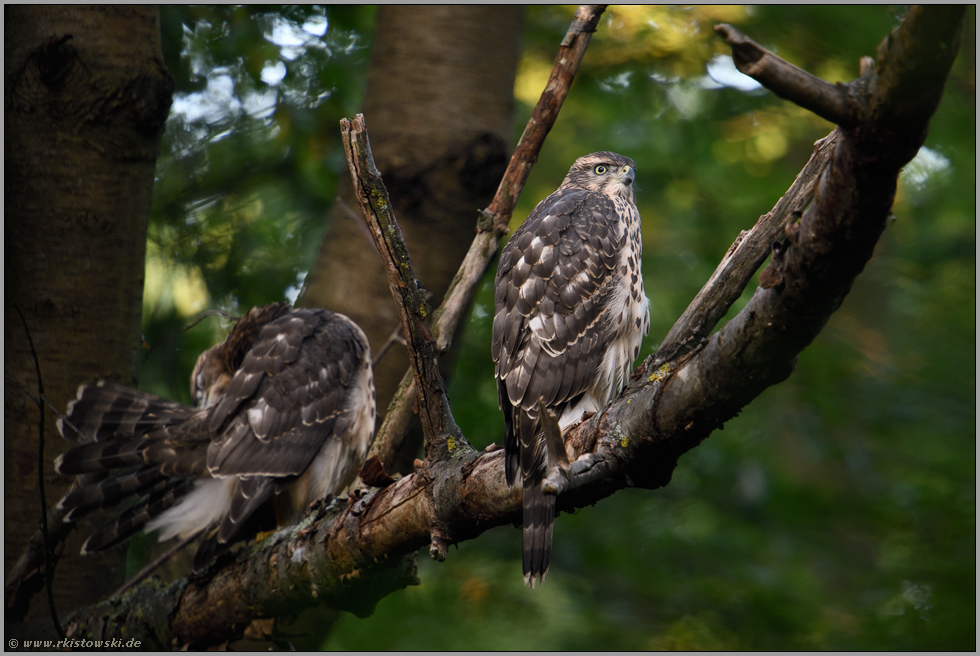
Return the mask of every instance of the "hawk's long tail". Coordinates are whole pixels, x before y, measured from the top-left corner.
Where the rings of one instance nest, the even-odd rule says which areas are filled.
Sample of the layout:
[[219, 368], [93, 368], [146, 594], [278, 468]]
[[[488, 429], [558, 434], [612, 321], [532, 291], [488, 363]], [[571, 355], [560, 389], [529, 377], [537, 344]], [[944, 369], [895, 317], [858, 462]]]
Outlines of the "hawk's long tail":
[[99, 509], [111, 507], [130, 499], [135, 502], [91, 536], [82, 548], [83, 553], [111, 547], [144, 528], [145, 524], [165, 511], [192, 489], [192, 481], [179, 475], [206, 466], [200, 456], [190, 449], [174, 448], [168, 441], [172, 434], [188, 429], [195, 415], [203, 415], [199, 410], [108, 381], [80, 386], [76, 399], [69, 404], [66, 418], [58, 420], [58, 428], [64, 437], [81, 444], [59, 456], [55, 462], [55, 470], [62, 474], [84, 476], [83, 483], [67, 494], [57, 505], [65, 512], [64, 521], [75, 521]]
[[68, 404], [66, 419], [58, 419], [57, 426], [62, 436], [71, 441], [82, 443], [101, 442], [143, 435], [155, 429], [181, 423], [194, 413], [196, 409], [106, 380], [80, 386], [75, 400]]
[[526, 481], [523, 493], [523, 568], [525, 584], [532, 588], [545, 581], [550, 563], [555, 512], [556, 496], [543, 493], [540, 480], [536, 482]]

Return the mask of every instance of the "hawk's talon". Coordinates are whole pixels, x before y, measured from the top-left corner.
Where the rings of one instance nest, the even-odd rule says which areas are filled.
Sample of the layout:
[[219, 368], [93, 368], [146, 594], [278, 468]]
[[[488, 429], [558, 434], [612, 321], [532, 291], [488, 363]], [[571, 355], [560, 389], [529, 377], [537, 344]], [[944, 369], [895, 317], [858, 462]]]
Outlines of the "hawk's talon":
[[568, 470], [560, 467], [553, 470], [541, 483], [542, 491], [546, 494], [556, 496], [560, 496], [568, 488], [569, 480], [569, 475]]

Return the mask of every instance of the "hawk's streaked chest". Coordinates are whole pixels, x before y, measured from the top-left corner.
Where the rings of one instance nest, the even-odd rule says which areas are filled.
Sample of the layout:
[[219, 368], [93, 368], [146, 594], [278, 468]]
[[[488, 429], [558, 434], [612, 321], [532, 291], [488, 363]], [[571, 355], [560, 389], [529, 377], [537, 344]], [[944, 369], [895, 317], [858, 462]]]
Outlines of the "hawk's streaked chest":
[[621, 290], [621, 296], [616, 304], [620, 309], [620, 316], [616, 318], [618, 336], [628, 342], [630, 362], [638, 356], [639, 345], [649, 328], [648, 300], [645, 294], [641, 267], [642, 245], [640, 216], [636, 206], [617, 196], [614, 200], [618, 213], [622, 218], [621, 225], [624, 237], [620, 260], [616, 274]]

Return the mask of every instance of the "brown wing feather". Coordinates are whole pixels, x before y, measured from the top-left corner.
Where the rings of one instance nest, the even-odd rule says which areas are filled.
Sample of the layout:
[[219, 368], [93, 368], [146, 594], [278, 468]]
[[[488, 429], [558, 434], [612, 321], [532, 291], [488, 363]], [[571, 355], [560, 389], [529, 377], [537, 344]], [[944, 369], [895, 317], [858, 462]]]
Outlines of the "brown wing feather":
[[[513, 405], [532, 411], [540, 398], [553, 408], [569, 402], [588, 388], [589, 376], [575, 376], [575, 370], [563, 367], [566, 362], [578, 363], [584, 357], [587, 366], [597, 366], [601, 356], [600, 350], [584, 347], [604, 337], [604, 325], [598, 319], [608, 301], [607, 281], [616, 268], [622, 235], [617, 235], [613, 203], [606, 196], [585, 190], [560, 190], [541, 203], [508, 243], [502, 254], [496, 282], [494, 355], [498, 379], [508, 382], [508, 397]], [[545, 251], [548, 261], [553, 262], [546, 272], [541, 257], [541, 242], [552, 248]], [[582, 248], [590, 240], [608, 247]], [[569, 347], [576, 350], [574, 359], [566, 356]]]
[[300, 474], [308, 467], [328, 436], [345, 432], [354, 422], [357, 409], [350, 398], [356, 375], [364, 367], [367, 346], [361, 339], [360, 331], [346, 318], [320, 310], [303, 309], [273, 321], [264, 328], [233, 379], [224, 398], [216, 405], [209, 421], [215, 438], [208, 452], [208, 465], [213, 475], [245, 475], [294, 476]]
[[505, 416], [505, 474], [510, 485], [516, 482], [518, 465], [522, 474], [524, 543], [523, 567], [528, 585], [545, 580], [550, 561], [556, 496], [543, 494], [540, 485], [545, 473], [545, 443], [538, 429], [536, 405], [541, 401], [558, 413], [588, 390], [603, 354], [597, 346], [605, 339], [605, 327], [600, 318], [607, 301], [606, 281], [616, 269], [619, 236], [616, 229], [612, 202], [604, 195], [585, 190], [562, 189], [539, 204], [503, 250], [496, 280], [494, 335], [492, 345], [501, 407]]
[[[539, 204], [513, 236], [502, 252], [495, 282], [495, 310], [492, 347], [501, 401], [508, 427], [505, 439], [509, 463], [516, 464], [510, 454], [517, 452], [517, 437], [514, 433], [514, 413], [519, 410], [534, 416], [537, 403], [541, 400], [558, 413], [588, 389], [592, 376], [602, 357], [601, 349], [595, 348], [605, 338], [603, 321], [598, 320], [609, 299], [606, 283], [617, 266], [618, 251], [622, 237], [617, 234], [614, 204], [603, 194], [581, 189], [560, 189]], [[516, 471], [508, 469], [508, 481], [516, 478]], [[599, 248], [582, 248], [592, 240]]]

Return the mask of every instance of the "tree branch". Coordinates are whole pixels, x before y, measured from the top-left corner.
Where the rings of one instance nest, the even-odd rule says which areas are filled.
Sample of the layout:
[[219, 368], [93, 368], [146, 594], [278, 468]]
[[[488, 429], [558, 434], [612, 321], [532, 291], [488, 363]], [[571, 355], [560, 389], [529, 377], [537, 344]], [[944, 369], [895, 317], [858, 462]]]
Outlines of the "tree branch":
[[828, 83], [793, 65], [770, 52], [730, 25], [722, 24], [715, 27], [715, 31], [722, 35], [732, 49], [734, 63], [739, 71], [755, 79], [772, 92], [840, 126], [852, 126], [856, 121], [845, 87]]
[[576, 73], [606, 5], [581, 5], [576, 10], [573, 21], [562, 42], [551, 73], [540, 98], [534, 109], [494, 198], [484, 215], [492, 219], [494, 230], [506, 235], [511, 214], [544, 141], [553, 126]]
[[447, 446], [450, 451], [455, 447], [455, 442], [444, 438], [450, 435], [465, 443], [464, 437], [452, 418], [443, 378], [438, 368], [438, 352], [427, 322], [430, 311], [418, 281], [401, 230], [396, 221], [389, 196], [373, 158], [363, 115], [359, 114], [353, 119], [340, 120], [341, 135], [345, 148], [354, 190], [362, 215], [382, 258], [389, 281], [389, 286], [406, 334], [410, 364], [414, 373], [420, 415], [424, 431], [426, 460], [441, 459]]
[[[666, 484], [677, 456], [695, 446], [769, 386], [785, 379], [791, 372], [799, 354], [819, 333], [871, 256], [891, 208], [900, 170], [914, 155], [924, 140], [930, 114], [936, 108], [959, 44], [963, 11], [929, 7], [911, 9], [904, 22], [879, 47], [879, 70], [905, 69], [912, 76], [881, 83], [870, 66], [863, 77], [851, 84], [861, 123], [841, 132], [829, 165], [818, 181], [816, 197], [799, 222], [786, 225], [787, 246], [774, 252], [770, 284], [762, 284], [745, 308], [708, 341], [704, 349], [676, 367], [663, 389], [650, 382], [630, 391], [632, 408], [618, 401], [600, 421], [605, 431], [617, 425], [626, 434], [653, 435], [650, 444], [656, 446], [658, 468], [647, 480], [653, 486]], [[924, 67], [939, 79], [921, 89], [913, 84]], [[636, 462], [648, 459], [638, 452]], [[638, 478], [642, 471], [629, 467]], [[927, 32], [931, 39], [917, 38]], [[900, 115], [906, 122], [893, 120]]]
[[701, 346], [706, 338], [742, 293], [755, 273], [769, 255], [774, 246], [785, 239], [785, 228], [798, 220], [813, 198], [817, 182], [828, 164], [838, 139], [836, 132], [815, 143], [815, 152], [787, 192], [776, 204], [772, 210], [761, 216], [751, 231], [743, 231], [729, 249], [710, 278], [664, 339], [656, 355], [646, 366], [655, 369], [666, 362], [675, 360]]
[[[759, 287], [746, 307], [698, 350], [688, 350], [652, 372], [641, 366], [634, 382], [614, 403], [566, 435], [566, 448], [575, 457], [557, 503], [560, 510], [591, 504], [626, 486], [658, 487], [668, 482], [679, 455], [695, 446], [764, 389], [789, 375], [800, 352], [817, 335], [866, 263], [887, 220], [904, 152], [910, 158], [924, 137], [927, 121], [920, 108], [936, 107], [942, 84], [931, 84], [924, 91], [934, 97], [917, 98], [902, 107], [885, 108], [882, 102], [903, 102], [906, 82], [901, 76], [882, 86], [871, 71], [854, 86], [862, 123], [841, 132], [812, 202], [799, 221], [784, 227], [786, 245], [775, 249], [769, 282]], [[114, 606], [107, 604], [71, 620], [69, 635], [85, 631], [107, 635], [147, 631], [147, 625], [159, 627], [161, 644], [202, 646], [223, 640], [253, 619], [297, 612], [299, 608], [321, 602], [365, 614], [379, 597], [414, 581], [411, 565], [415, 550], [429, 542], [432, 555], [444, 557], [446, 544], [472, 538], [492, 526], [520, 521], [520, 490], [505, 485], [501, 450], [481, 454], [462, 448], [443, 461], [427, 463], [415, 473], [359, 499], [317, 510], [299, 526], [284, 529], [257, 545], [240, 549], [223, 568], [216, 565], [205, 577], [158, 588], [143, 584]], [[913, 10], [890, 38], [906, 46], [883, 48], [878, 70], [889, 70], [891, 52], [915, 58], [915, 48], [930, 48], [945, 53], [933, 72], [945, 78], [954, 59], [961, 19], [935, 20], [934, 9]], [[915, 41], [921, 21], [942, 27], [927, 41]], [[880, 148], [880, 139], [890, 139], [888, 148]], [[702, 331], [702, 323], [693, 322], [691, 330]], [[890, 118], [907, 116], [908, 124]], [[883, 124], [872, 117], [890, 117]], [[680, 343], [701, 342], [681, 337]]]
[[909, 9], [902, 24], [894, 30], [877, 48], [878, 70], [874, 80], [874, 89], [869, 98], [870, 123], [893, 132], [918, 124], [915, 129], [924, 131], [941, 98], [948, 74], [959, 49], [962, 35], [962, 24], [968, 5], [912, 5]]

